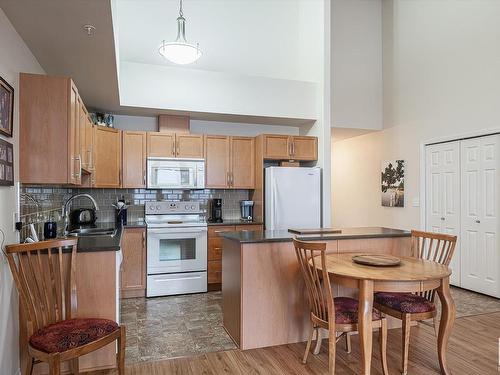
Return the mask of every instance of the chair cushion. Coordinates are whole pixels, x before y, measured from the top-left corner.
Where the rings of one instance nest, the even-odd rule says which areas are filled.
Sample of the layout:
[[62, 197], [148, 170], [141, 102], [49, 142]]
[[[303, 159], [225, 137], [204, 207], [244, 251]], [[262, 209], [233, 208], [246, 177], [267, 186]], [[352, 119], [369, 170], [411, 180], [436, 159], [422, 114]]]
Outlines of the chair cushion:
[[380, 292], [375, 293], [374, 300], [375, 302], [388, 307], [394, 310], [404, 313], [419, 313], [428, 312], [432, 311], [436, 309], [435, 304], [423, 297], [415, 294], [409, 293]]
[[31, 336], [29, 341], [32, 347], [44, 352], [49, 353], [63, 352], [90, 343], [106, 336], [119, 329], [118, 324], [112, 320], [104, 319], [89, 318], [87, 319], [69, 319], [49, 325], [39, 330]]
[[[335, 316], [335, 320], [336, 324], [356, 324], [358, 321], [358, 300], [352, 298], [346, 297], [334, 297]], [[372, 320], [381, 320], [381, 315], [377, 310], [373, 309], [372, 314]]]

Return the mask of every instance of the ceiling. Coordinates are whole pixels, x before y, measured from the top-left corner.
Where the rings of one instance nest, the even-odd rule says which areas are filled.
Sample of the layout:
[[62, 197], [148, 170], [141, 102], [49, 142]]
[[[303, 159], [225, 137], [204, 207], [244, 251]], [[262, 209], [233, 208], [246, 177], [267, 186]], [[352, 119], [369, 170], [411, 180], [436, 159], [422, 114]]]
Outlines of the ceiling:
[[[0, 6], [47, 74], [69, 76], [73, 78], [86, 105], [92, 110], [103, 110], [120, 114], [141, 115], [154, 115], [173, 112], [166, 109], [122, 107], [119, 100], [119, 61], [132, 61], [158, 65], [171, 65], [158, 55], [157, 49], [162, 39], [171, 40], [176, 37], [176, 19], [178, 15], [178, 0], [0, 0]], [[314, 43], [315, 21], [323, 15], [317, 11], [323, 7], [310, 5], [323, 0], [184, 0], [184, 15], [187, 21], [186, 34], [188, 41], [194, 43], [199, 42], [204, 54], [198, 62], [186, 68], [265, 77], [309, 81], [315, 81], [318, 72], [311, 63], [321, 52], [321, 43]], [[305, 122], [300, 119], [260, 118], [249, 118], [203, 113], [189, 113], [193, 118], [209, 120], [251, 122], [290, 125], [300, 125]], [[89, 37], [83, 27], [86, 23], [96, 26], [95, 34]]]
[[[73, 78], [86, 105], [91, 108], [103, 108], [109, 110], [119, 110], [118, 86], [110, 0], [0, 0], [0, 6], [47, 74], [69, 76]], [[93, 24], [96, 28], [95, 34], [89, 38], [83, 28], [84, 24]]]
[[[184, 0], [183, 4], [184, 16], [186, 20], [186, 37], [189, 43], [199, 43], [204, 55], [195, 63], [184, 67], [188, 69], [197, 69], [273, 78], [313, 81], [316, 73], [308, 68], [308, 61], [315, 58], [312, 54], [319, 53], [321, 47], [320, 43], [314, 43], [315, 36], [319, 32], [315, 27], [321, 22], [315, 22], [314, 17], [322, 17], [321, 13], [313, 12], [322, 8], [314, 5], [319, 0]], [[158, 65], [177, 66], [164, 59], [157, 51], [162, 40], [171, 41], [175, 40], [177, 32], [176, 19], [179, 13], [179, 0], [116, 0], [116, 20], [119, 43], [119, 60]]]

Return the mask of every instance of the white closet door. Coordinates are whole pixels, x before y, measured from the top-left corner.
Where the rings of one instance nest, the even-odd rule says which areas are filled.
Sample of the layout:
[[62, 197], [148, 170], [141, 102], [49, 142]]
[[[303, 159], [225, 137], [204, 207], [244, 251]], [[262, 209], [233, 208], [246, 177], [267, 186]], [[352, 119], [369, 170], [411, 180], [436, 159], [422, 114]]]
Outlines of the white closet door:
[[[460, 143], [457, 141], [446, 143], [426, 146], [426, 230], [428, 231], [453, 235], [459, 235], [460, 230]], [[450, 265], [453, 271], [450, 281], [453, 285], [460, 286], [461, 275], [460, 268], [460, 244], [458, 243]]]
[[461, 179], [462, 191], [462, 229], [460, 238], [462, 251], [461, 263], [462, 273], [462, 287], [498, 297], [500, 297], [500, 252], [498, 239], [499, 225], [498, 215], [499, 211], [499, 155], [500, 135], [495, 135], [462, 141], [461, 146], [462, 175]]

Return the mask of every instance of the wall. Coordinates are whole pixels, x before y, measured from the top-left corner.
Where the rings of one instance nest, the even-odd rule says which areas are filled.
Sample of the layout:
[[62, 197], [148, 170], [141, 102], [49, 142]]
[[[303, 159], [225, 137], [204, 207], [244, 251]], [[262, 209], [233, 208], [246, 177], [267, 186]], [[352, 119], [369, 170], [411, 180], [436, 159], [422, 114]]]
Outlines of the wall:
[[[227, 135], [250, 136], [255, 136], [261, 134], [280, 134], [299, 135], [299, 128], [292, 126], [270, 125], [229, 122], [200, 120], [190, 119], [190, 132], [197, 134], [214, 134]], [[157, 117], [114, 115], [114, 124], [115, 128], [126, 130], [149, 131], [158, 131], [158, 126]]]
[[[18, 72], [26, 72], [43, 73], [43, 70], [8, 20], [0, 8], [0, 48], [1, 52], [0, 67], [0, 76], [6, 80], [15, 90], [14, 129], [14, 138], [3, 138], [14, 144], [15, 179], [18, 175], [19, 148], [18, 144], [19, 130], [19, 120], [18, 107], [19, 103], [18, 78]], [[18, 335], [18, 308], [17, 293], [15, 292], [9, 268], [3, 254], [0, 254], [0, 369], [2, 374], [16, 374], [19, 370]], [[17, 191], [16, 187], [0, 187], [0, 228], [5, 234], [5, 244], [17, 242], [16, 235], [13, 230], [13, 214], [18, 212]]]
[[[95, 199], [99, 209], [97, 213], [97, 223], [115, 223], [115, 209], [112, 205], [119, 199], [123, 197], [128, 205], [127, 217], [129, 221], [144, 221], [146, 202], [163, 200], [180, 201], [196, 201], [200, 203], [200, 208], [207, 220], [210, 216], [209, 201], [214, 198], [222, 198], [223, 220], [238, 220], [240, 216], [240, 201], [249, 199], [249, 190], [216, 189], [193, 190], [189, 191], [177, 190], [125, 189], [71, 188], [52, 186], [36, 186], [22, 185], [20, 192], [28, 195], [38, 203], [36, 205], [32, 199], [22, 199], [20, 205], [23, 228], [21, 232], [21, 239], [25, 239], [29, 234], [28, 223], [34, 223], [39, 237], [42, 238], [44, 222], [50, 219], [55, 220], [58, 224], [58, 232], [62, 234], [64, 227], [64, 220], [62, 216], [62, 206], [72, 195], [82, 193], [90, 194]], [[86, 207], [91, 208], [93, 204], [86, 198], [78, 198], [73, 201], [71, 209]]]
[[[413, 207], [413, 201], [420, 198], [420, 149], [421, 143], [432, 139], [500, 127], [500, 108], [498, 101], [500, 94], [500, 50], [497, 45], [500, 38], [500, 2], [493, 0], [473, 1], [433, 0], [407, 1], [384, 1], [383, 7], [384, 27], [384, 131], [336, 142], [332, 146], [333, 221], [336, 226], [381, 225], [403, 228], [416, 228], [420, 226], [420, 207]], [[382, 208], [380, 201], [380, 164], [383, 159], [406, 159], [406, 204], [404, 208]]]
[[333, 87], [332, 110], [332, 127], [341, 128], [382, 129], [383, 116], [382, 111], [383, 86], [382, 65], [382, 0], [332, 0], [332, 44], [333, 48], [332, 65], [332, 81]]

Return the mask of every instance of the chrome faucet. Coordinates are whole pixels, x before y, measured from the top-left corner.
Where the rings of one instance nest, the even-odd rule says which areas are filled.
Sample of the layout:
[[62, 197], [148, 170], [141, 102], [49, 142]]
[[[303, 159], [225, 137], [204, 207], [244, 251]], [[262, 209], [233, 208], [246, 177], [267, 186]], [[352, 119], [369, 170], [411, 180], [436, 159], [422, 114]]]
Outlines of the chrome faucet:
[[97, 204], [95, 200], [92, 196], [88, 194], [83, 193], [81, 194], [76, 194], [70, 197], [66, 202], [63, 207], [63, 214], [65, 226], [64, 227], [64, 236], [68, 235], [69, 231], [68, 232], [69, 226], [69, 206], [74, 199], [83, 197], [87, 198], [91, 201], [93, 205], [95, 210], [98, 211], [99, 209]]

